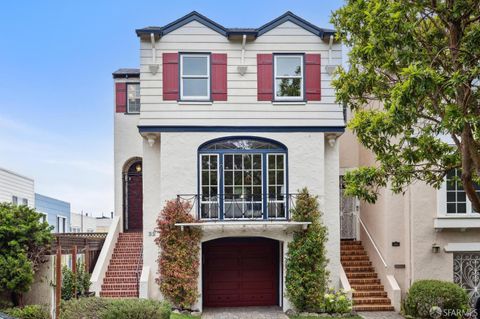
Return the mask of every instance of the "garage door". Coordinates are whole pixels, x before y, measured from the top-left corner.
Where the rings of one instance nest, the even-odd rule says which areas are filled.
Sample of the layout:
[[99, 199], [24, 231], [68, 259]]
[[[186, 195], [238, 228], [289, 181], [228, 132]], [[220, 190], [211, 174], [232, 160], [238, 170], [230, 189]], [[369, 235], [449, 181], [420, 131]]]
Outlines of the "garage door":
[[279, 268], [278, 255], [279, 246], [277, 241], [263, 238], [225, 238], [204, 243], [203, 248], [203, 298], [204, 306], [209, 307], [261, 306], [278, 305], [278, 272]]

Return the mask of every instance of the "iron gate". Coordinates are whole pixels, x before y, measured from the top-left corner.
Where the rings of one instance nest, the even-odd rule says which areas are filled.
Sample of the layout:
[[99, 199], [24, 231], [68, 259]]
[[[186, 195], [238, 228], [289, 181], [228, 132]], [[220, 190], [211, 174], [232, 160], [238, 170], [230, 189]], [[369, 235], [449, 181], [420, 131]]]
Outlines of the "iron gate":
[[477, 299], [480, 297], [480, 253], [455, 253], [454, 256], [453, 270], [454, 276], [454, 282], [464, 288], [467, 292], [469, 296], [471, 306], [474, 307]]

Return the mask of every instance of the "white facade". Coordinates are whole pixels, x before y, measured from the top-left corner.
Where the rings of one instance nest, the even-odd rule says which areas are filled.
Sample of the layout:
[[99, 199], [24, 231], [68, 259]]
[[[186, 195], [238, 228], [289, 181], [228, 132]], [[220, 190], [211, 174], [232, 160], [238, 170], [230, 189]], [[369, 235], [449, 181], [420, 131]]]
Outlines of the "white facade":
[[73, 213], [72, 211], [71, 216], [71, 232], [76, 233], [81, 233], [104, 232], [108, 232], [112, 219], [108, 218], [98, 218], [93, 216], [89, 216], [85, 214]]
[[[305, 187], [318, 198], [323, 215], [322, 220], [328, 228], [327, 254], [329, 259], [330, 281], [332, 286], [338, 287], [340, 270], [339, 195], [339, 151], [336, 139], [344, 130], [343, 108], [335, 102], [334, 93], [330, 83], [331, 77], [324, 66], [341, 65], [341, 45], [317, 34], [309, 27], [287, 13], [285, 20], [253, 39], [249, 37], [244, 47], [241, 40], [230, 38], [218, 32], [195, 14], [190, 21], [163, 35], [155, 37], [154, 51], [149, 37], [140, 36], [140, 65], [139, 76], [134, 74], [114, 75], [115, 83], [140, 83], [141, 110], [139, 114], [127, 114], [117, 109], [114, 115], [115, 145], [115, 215], [121, 218], [120, 227], [126, 232], [128, 208], [128, 166], [138, 160], [142, 162], [143, 196], [143, 269], [140, 286], [141, 296], [156, 299], [162, 299], [158, 286], [153, 279], [158, 276], [158, 260], [159, 249], [154, 242], [156, 221], [166, 201], [175, 199], [182, 194], [199, 194], [199, 146], [215, 139], [237, 138], [270, 140], [285, 146], [286, 162], [286, 187], [289, 193], [295, 193]], [[227, 55], [227, 101], [182, 102], [163, 99], [162, 57], [164, 53], [199, 52], [220, 53]], [[313, 53], [321, 55], [321, 101], [287, 101], [283, 102], [257, 101], [257, 53]], [[225, 228], [210, 228], [204, 231], [202, 243], [218, 238], [235, 237], [264, 237], [277, 240], [282, 248], [278, 303], [285, 311], [291, 307], [284, 292], [285, 259], [288, 244], [296, 227], [288, 224], [288, 218], [285, 226], [263, 225], [243, 225], [242, 221]], [[202, 309], [204, 303], [202, 274], [199, 279], [199, 296], [195, 308]], [[199, 206], [193, 205], [192, 216], [199, 218]], [[246, 73], [242, 75], [238, 69], [246, 65]], [[242, 46], [244, 50], [244, 61], [242, 65]], [[97, 265], [98, 269], [105, 269], [104, 265]]]
[[21, 205], [26, 204], [30, 207], [35, 207], [35, 199], [34, 184], [34, 180], [14, 172], [6, 169], [0, 168], [0, 202], [15, 203]]

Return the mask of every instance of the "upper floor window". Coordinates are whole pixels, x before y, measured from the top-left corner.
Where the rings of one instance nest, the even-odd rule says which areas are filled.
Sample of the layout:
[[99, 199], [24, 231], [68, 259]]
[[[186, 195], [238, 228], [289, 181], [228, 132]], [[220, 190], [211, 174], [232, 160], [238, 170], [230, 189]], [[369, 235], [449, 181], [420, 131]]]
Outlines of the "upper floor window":
[[210, 100], [210, 55], [206, 54], [182, 54], [180, 61], [180, 96], [181, 100]]
[[18, 205], [18, 197], [16, 196], [12, 196], [12, 204], [17, 205]]
[[303, 84], [304, 80], [303, 63], [303, 55], [282, 55], [274, 55], [274, 75], [275, 79], [274, 88], [275, 100], [303, 100], [304, 96], [304, 91]]
[[[461, 181], [461, 169], [455, 169], [448, 172], [446, 179], [446, 210], [447, 214], [465, 214], [476, 213], [467, 197]], [[480, 185], [475, 184], [475, 189], [480, 196]]]
[[136, 83], [128, 83], [127, 86], [127, 113], [139, 113], [140, 111], [140, 84]]

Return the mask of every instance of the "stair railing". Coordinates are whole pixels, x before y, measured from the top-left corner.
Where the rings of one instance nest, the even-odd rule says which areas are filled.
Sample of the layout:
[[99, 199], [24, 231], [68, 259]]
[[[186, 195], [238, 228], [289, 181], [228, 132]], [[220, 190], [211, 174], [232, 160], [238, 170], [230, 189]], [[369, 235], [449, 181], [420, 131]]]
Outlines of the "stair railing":
[[141, 277], [140, 269], [139, 269], [141, 264], [143, 264], [143, 241], [142, 239], [142, 244], [140, 252], [140, 257], [137, 262], [136, 269], [136, 273], [135, 271], [136, 277], [136, 285], [137, 295], [139, 298], [140, 294], [140, 275]]
[[360, 217], [360, 216], [357, 212], [356, 216], [359, 223], [363, 228], [376, 252], [380, 258], [385, 268], [388, 268], [388, 266], [383, 256], [371, 235], [366, 226]]

